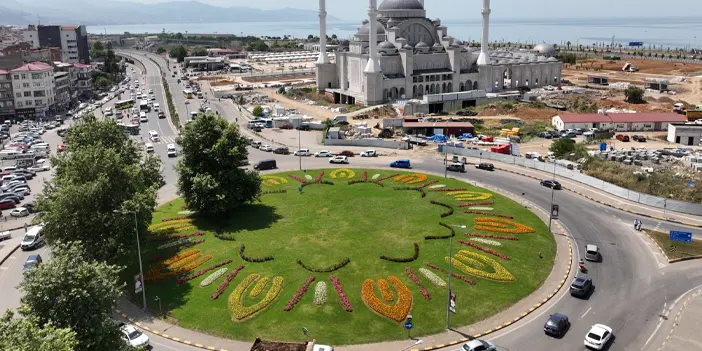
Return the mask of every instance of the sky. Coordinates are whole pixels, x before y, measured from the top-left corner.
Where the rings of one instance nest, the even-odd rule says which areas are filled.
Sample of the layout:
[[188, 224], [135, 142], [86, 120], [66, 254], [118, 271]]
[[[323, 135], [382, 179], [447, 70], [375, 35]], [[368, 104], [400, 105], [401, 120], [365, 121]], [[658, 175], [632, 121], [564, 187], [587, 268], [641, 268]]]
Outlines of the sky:
[[[689, 16], [702, 15], [702, 0], [668, 0], [664, 1], [648, 0], [589, 0], [585, 1], [543, 0], [530, 1], [516, 0], [491, 0], [492, 18], [516, 19], [547, 19], [616, 17], [644, 17]], [[468, 20], [480, 18], [481, 0], [425, 0], [425, 7], [430, 18], [452, 19], [457, 20], [464, 19]], [[198, 0], [202, 2], [224, 7], [241, 6], [265, 9], [272, 9], [288, 7], [317, 10], [319, 0]], [[362, 0], [326, 0], [328, 13], [343, 20], [357, 20], [366, 16], [368, 1]], [[141, 3], [152, 3], [170, 1], [190, 1], [188, 0], [124, 0]], [[377, 0], [379, 4], [383, 1]]]

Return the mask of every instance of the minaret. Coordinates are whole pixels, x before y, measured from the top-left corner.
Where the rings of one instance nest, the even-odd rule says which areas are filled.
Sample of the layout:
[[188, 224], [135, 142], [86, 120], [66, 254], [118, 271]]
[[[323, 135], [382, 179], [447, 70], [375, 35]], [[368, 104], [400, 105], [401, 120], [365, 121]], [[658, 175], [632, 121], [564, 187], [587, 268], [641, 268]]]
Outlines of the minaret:
[[481, 12], [483, 20], [482, 21], [482, 30], [481, 51], [477, 63], [479, 65], [488, 65], [490, 60], [488, 54], [489, 32], [489, 17], [491, 12], [490, 7], [490, 0], [483, 0], [483, 7]]
[[369, 0], [369, 8], [368, 12], [369, 18], [369, 52], [370, 56], [367, 64], [365, 68], [364, 72], [369, 73], [377, 73], [381, 72], [380, 64], [378, 60], [377, 45], [377, 26], [378, 24], [377, 19], [378, 15], [377, 6], [377, 0]]
[[325, 0], [319, 0], [319, 11], [320, 41], [320, 51], [317, 63], [324, 64], [329, 63], [328, 54], [326, 50], [327, 44], [326, 21], [326, 17], [327, 13], [326, 11]]

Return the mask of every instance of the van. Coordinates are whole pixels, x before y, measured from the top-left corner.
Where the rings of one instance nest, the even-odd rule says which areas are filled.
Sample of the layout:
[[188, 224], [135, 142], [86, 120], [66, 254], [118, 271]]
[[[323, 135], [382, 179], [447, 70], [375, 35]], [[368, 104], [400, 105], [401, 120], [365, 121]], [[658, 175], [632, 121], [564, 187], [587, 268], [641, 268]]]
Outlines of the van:
[[146, 152], [148, 153], [152, 153], [154, 152], [154, 148], [153, 144], [149, 143], [146, 143], [144, 147]]
[[261, 171], [261, 170], [265, 170], [276, 169], [277, 167], [276, 160], [271, 159], [269, 160], [263, 160], [254, 165], [254, 169]]
[[588, 244], [587, 246], [586, 244], [586, 252], [585, 259], [589, 261], [592, 261], [597, 262], [601, 259], [600, 254], [598, 247], [595, 245]]
[[50, 145], [47, 143], [38, 143], [36, 144], [32, 144], [30, 147], [31, 150], [36, 150], [34, 149], [43, 150], [48, 150], [50, 149]]
[[252, 143], [251, 141], [251, 146], [258, 149], [259, 148], [261, 147], [262, 143], [261, 141], [253, 141]]
[[2, 150], [4, 151], [0, 151], [0, 158], [1, 160], [10, 159], [14, 159], [16, 158], [21, 154], [14, 150]]
[[197, 118], [198, 114], [198, 112], [194, 111], [193, 111], [189, 114], [191, 114], [191, 119], [194, 120]]
[[152, 142], [158, 142], [160, 141], [160, 137], [156, 131], [152, 130], [150, 131], [149, 132], [149, 137]]
[[154, 111], [158, 112], [160, 110], [160, 106], [159, 103], [154, 103], [153, 105]]
[[43, 244], [43, 236], [42, 234], [43, 226], [35, 226], [29, 229], [25, 235], [22, 241], [20, 246], [23, 251], [35, 248]]
[[170, 157], [177, 157], [177, 150], [174, 144], [168, 144], [167, 147], [167, 156]]

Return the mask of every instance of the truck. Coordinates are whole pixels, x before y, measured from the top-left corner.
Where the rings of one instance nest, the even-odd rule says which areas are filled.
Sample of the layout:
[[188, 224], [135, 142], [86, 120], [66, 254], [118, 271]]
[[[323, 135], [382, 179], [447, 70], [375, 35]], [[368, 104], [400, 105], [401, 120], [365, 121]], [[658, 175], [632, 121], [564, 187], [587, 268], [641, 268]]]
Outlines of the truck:
[[253, 351], [334, 351], [334, 347], [327, 345], [317, 344], [315, 339], [309, 342], [294, 343], [290, 342], [280, 342], [266, 341], [256, 338], [250, 350]]
[[338, 124], [348, 123], [348, 116], [346, 115], [336, 115], [332, 120], [332, 121], [335, 125]]
[[635, 66], [630, 62], [626, 62], [622, 69], [622, 71], [629, 72], [635, 72], [639, 71], [639, 68]]

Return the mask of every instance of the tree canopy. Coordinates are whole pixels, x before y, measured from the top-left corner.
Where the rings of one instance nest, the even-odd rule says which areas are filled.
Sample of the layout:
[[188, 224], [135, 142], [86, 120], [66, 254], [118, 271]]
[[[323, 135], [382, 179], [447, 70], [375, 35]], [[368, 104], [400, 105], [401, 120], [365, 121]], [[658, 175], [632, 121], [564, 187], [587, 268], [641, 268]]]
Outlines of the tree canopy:
[[0, 349], [4, 350], [23, 351], [75, 351], [78, 342], [75, 337], [75, 333], [69, 328], [55, 328], [50, 321], [43, 326], [38, 317], [15, 317], [14, 312], [10, 311], [6, 311], [4, 315], [0, 318]]
[[169, 56], [172, 58], [176, 58], [179, 63], [184, 61], [184, 60], [187, 55], [187, 51], [185, 47], [181, 45], [180, 45], [172, 47], [169, 51]]
[[120, 350], [124, 349], [124, 343], [121, 339], [116, 324], [110, 317], [112, 308], [121, 296], [123, 285], [119, 283], [119, 275], [122, 268], [102, 262], [84, 258], [85, 249], [80, 242], [56, 243], [52, 247], [52, 259], [38, 266], [26, 273], [18, 288], [24, 293], [21, 300], [23, 314], [36, 319], [41, 326], [51, 322], [58, 328], [69, 328], [74, 332], [79, 344], [74, 348], [79, 351]]
[[630, 103], [643, 103], [645, 102], [644, 97], [644, 90], [640, 88], [633, 86], [629, 86], [625, 91], [625, 93], [626, 101]]
[[575, 151], [575, 144], [572, 139], [566, 138], [561, 138], [553, 141], [549, 149], [552, 153], [553, 152], [555, 157], [560, 158]]
[[264, 116], [264, 112], [263, 108], [259, 105], [257, 105], [253, 107], [252, 114], [256, 117], [262, 117]]
[[82, 241], [85, 249], [84, 256], [89, 259], [96, 259], [113, 263], [136, 251], [134, 217], [113, 212], [119, 210], [136, 211], [139, 231], [143, 233], [151, 219], [151, 213], [156, 204], [156, 192], [162, 181], [159, 159], [152, 156], [143, 156], [138, 148], [125, 134], [122, 127], [111, 121], [99, 121], [88, 117], [85, 121], [72, 127], [66, 141], [69, 152], [52, 158], [52, 164], [56, 165], [55, 177], [38, 197], [38, 206], [45, 211], [39, 214], [39, 220], [44, 223], [44, 236], [50, 246], [59, 241]]
[[207, 49], [201, 46], [196, 46], [191, 48], [190, 47], [190, 52], [191, 56], [207, 56]]
[[237, 207], [255, 199], [260, 192], [261, 180], [257, 172], [240, 168], [248, 163], [247, 159], [248, 153], [246, 148], [248, 141], [240, 132], [237, 125], [229, 123], [220, 116], [212, 114], [200, 115], [196, 120], [187, 124], [182, 135], [182, 157], [176, 166], [179, 173], [178, 188], [179, 193], [183, 198], [189, 209], [196, 211], [203, 215], [210, 215], [214, 216], [228, 213]]

